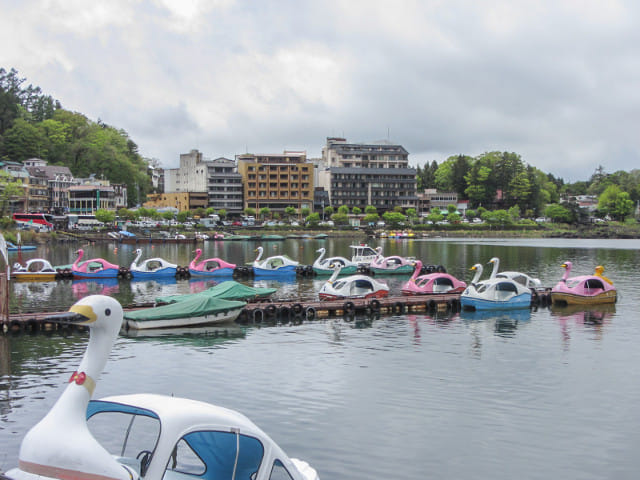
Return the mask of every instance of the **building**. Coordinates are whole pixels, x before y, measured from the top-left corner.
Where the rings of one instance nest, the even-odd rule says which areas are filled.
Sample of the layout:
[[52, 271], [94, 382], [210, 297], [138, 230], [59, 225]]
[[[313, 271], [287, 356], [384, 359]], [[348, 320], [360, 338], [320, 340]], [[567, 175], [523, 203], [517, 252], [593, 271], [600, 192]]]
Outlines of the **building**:
[[9, 213], [22, 212], [28, 212], [29, 173], [28, 172], [22, 163], [9, 161], [0, 161], [0, 169], [8, 174], [8, 181], [20, 183], [20, 193], [11, 196], [8, 200], [8, 204], [7, 209]]
[[48, 165], [46, 161], [41, 159], [34, 158], [24, 161], [25, 167], [32, 177], [44, 176], [47, 179], [48, 201], [47, 211], [57, 215], [61, 215], [68, 211], [68, 188], [77, 183], [67, 166]]
[[152, 208], [158, 210], [170, 208], [179, 211], [192, 211], [198, 208], [207, 208], [208, 202], [208, 194], [205, 192], [170, 192], [166, 193], [151, 194], [147, 195], [147, 201], [142, 205], [146, 208]]
[[458, 209], [458, 196], [456, 192], [439, 192], [435, 189], [425, 189], [424, 192], [418, 194], [417, 211], [418, 215], [427, 215], [435, 208], [446, 211], [449, 205], [454, 205]]
[[345, 138], [329, 137], [322, 151], [322, 164], [318, 173], [318, 186], [323, 188], [328, 192], [331, 206], [336, 207], [346, 205], [351, 209], [358, 206], [362, 211], [369, 205], [376, 207], [379, 213], [392, 210], [396, 207], [406, 208], [416, 208], [418, 199], [416, 193], [416, 170], [408, 167], [408, 153], [402, 146], [384, 142], [366, 144], [362, 143], [349, 144]]
[[116, 209], [116, 197], [114, 188], [106, 180], [97, 180], [93, 178], [78, 181], [80, 184], [68, 187], [69, 206], [68, 213], [73, 214], [93, 214], [100, 209], [110, 210], [112, 211]]
[[[192, 149], [189, 153], [180, 155], [180, 166], [176, 169], [167, 169], [164, 173], [164, 193], [207, 193], [207, 201], [203, 208], [213, 207], [216, 211], [223, 209], [232, 215], [241, 215], [243, 208], [243, 196], [242, 177], [238, 172], [235, 161], [221, 157], [214, 160], [205, 160], [201, 152]], [[194, 204], [193, 199], [198, 198], [194, 203], [199, 203], [199, 195], [194, 195], [189, 203]], [[177, 201], [178, 197], [171, 197], [169, 201]], [[180, 204], [188, 197], [181, 197]], [[155, 196], [153, 202], [160, 201]], [[173, 204], [165, 206], [177, 206]]]
[[314, 165], [306, 160], [306, 152], [284, 151], [284, 154], [245, 154], [236, 156], [238, 171], [242, 177], [244, 188], [244, 207], [259, 210], [266, 207], [273, 212], [282, 212], [291, 205], [299, 211], [303, 208], [312, 208], [314, 199]]

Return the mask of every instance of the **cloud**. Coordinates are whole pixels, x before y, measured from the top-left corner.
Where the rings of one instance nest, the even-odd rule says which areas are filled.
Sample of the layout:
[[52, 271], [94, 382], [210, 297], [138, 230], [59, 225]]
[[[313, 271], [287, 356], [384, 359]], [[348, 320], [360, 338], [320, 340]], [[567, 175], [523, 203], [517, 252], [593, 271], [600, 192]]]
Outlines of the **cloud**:
[[159, 158], [165, 166], [176, 166], [180, 154], [199, 147], [208, 158], [246, 152], [276, 152], [296, 148], [318, 157], [327, 136], [343, 135], [353, 142], [387, 138], [405, 146], [414, 165], [460, 153], [475, 155], [492, 150], [515, 151], [528, 163], [569, 181], [586, 179], [600, 163], [609, 171], [636, 168], [640, 152], [636, 126], [640, 118], [640, 48], [637, 5], [630, 1], [426, 1], [387, 2], [382, 0], [253, 2], [245, 0], [197, 1], [57, 1], [21, 2], [4, 0], [0, 29], [0, 51], [7, 64], [69, 108], [127, 130], [145, 156]]

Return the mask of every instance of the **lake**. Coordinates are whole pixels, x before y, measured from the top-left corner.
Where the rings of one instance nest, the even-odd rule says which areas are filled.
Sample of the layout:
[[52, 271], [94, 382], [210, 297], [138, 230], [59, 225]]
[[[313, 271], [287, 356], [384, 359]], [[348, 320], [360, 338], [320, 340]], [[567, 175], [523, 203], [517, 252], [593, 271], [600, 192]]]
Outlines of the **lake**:
[[[265, 430], [289, 455], [309, 461], [323, 479], [441, 478], [520, 479], [570, 478], [574, 479], [637, 478], [640, 460], [633, 448], [640, 444], [640, 368], [640, 329], [637, 324], [640, 311], [635, 293], [640, 265], [640, 240], [470, 239], [372, 240], [369, 245], [383, 245], [385, 255], [398, 254], [417, 257], [425, 263], [443, 265], [456, 277], [470, 281], [470, 267], [496, 256], [501, 259], [501, 270], [519, 270], [541, 279], [544, 286], [553, 286], [564, 272], [560, 265], [568, 259], [574, 263], [573, 275], [592, 273], [600, 263], [619, 290], [616, 306], [585, 309], [549, 308], [490, 314], [462, 312], [311, 321], [296, 325], [274, 325], [211, 327], [183, 334], [119, 337], [93, 397], [141, 391], [189, 397], [240, 410]], [[57, 399], [86, 347], [86, 333], [0, 335], [0, 471], [15, 466], [21, 439]], [[92, 293], [107, 293], [126, 303], [151, 300], [159, 295], [196, 292], [214, 284], [210, 281], [183, 280], [164, 283], [119, 281], [106, 283], [68, 280], [48, 283], [13, 283], [11, 310], [65, 310], [79, 298]], [[284, 254], [311, 265], [321, 245], [332, 255], [350, 256], [348, 238], [261, 243], [245, 242], [206, 242], [203, 257], [219, 257], [238, 264], [253, 261], [258, 244], [270, 254]], [[323, 281], [315, 277], [288, 282], [256, 281], [259, 286], [276, 285], [279, 298], [313, 298]], [[127, 266], [134, 257], [135, 246], [85, 245], [85, 258], [100, 257]], [[193, 245], [144, 246], [144, 257], [161, 256], [186, 267], [193, 256]], [[42, 255], [56, 264], [72, 263], [76, 247], [54, 246], [23, 254], [24, 259]], [[388, 278], [393, 294], [408, 277]]]

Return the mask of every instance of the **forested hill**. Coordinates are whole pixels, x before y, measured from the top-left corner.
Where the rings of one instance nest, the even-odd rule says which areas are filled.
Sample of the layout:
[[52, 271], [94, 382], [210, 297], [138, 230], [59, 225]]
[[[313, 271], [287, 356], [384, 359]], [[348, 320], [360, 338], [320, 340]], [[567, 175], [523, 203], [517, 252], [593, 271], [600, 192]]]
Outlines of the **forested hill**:
[[64, 109], [60, 102], [48, 95], [43, 94], [40, 87], [26, 86], [26, 79], [20, 78], [17, 71], [0, 68], [0, 158], [5, 161], [22, 162], [27, 159], [36, 158], [47, 160], [50, 165], [67, 165], [75, 177], [88, 177], [92, 174], [115, 183], [127, 184], [130, 207], [138, 202], [138, 191], [142, 202], [151, 188], [147, 162], [140, 155], [136, 144], [124, 130], [90, 120], [83, 114]]

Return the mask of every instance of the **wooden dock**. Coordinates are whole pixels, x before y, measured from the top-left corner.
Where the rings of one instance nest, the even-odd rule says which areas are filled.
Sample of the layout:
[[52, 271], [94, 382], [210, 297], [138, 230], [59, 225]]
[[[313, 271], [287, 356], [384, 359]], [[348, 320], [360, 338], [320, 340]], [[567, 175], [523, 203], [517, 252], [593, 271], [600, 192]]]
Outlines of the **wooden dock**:
[[[241, 324], [307, 321], [325, 318], [384, 315], [400, 315], [405, 313], [459, 311], [460, 307], [460, 294], [435, 294], [431, 295], [397, 296], [363, 299], [346, 299], [326, 301], [304, 301], [278, 300], [247, 303], [236, 322]], [[49, 322], [46, 318], [58, 312], [28, 312], [26, 313], [11, 313], [7, 320], [0, 321], [2, 332], [6, 333], [68, 331], [86, 331], [86, 326], [74, 326]], [[124, 306], [125, 311], [154, 307], [153, 303]]]

